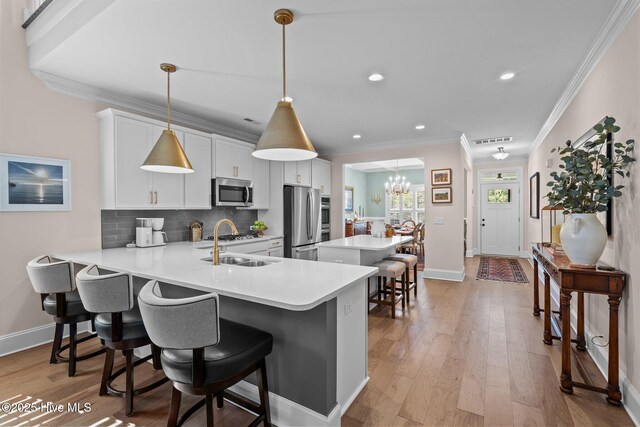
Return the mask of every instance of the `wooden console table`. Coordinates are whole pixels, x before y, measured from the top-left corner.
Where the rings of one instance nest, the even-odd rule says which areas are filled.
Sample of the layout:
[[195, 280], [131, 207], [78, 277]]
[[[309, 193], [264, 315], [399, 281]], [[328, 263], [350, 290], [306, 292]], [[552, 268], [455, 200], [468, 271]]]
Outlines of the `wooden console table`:
[[[618, 310], [626, 280], [626, 274], [618, 270], [601, 270], [606, 265], [599, 265], [597, 269], [576, 268], [571, 266], [567, 256], [553, 255], [546, 247], [539, 243], [532, 243], [532, 249], [534, 268], [534, 316], [539, 316], [544, 311], [544, 331], [543, 340], [545, 344], [551, 344], [553, 339], [562, 339], [562, 369], [560, 377], [560, 389], [567, 394], [573, 393], [573, 386], [606, 394], [608, 402], [619, 407], [621, 403], [621, 394], [619, 386]], [[577, 350], [586, 350], [584, 331], [584, 292], [608, 296], [609, 310], [609, 347], [607, 387], [603, 388], [574, 381], [571, 376], [571, 342], [575, 341]], [[552, 335], [551, 328], [551, 310], [550, 281], [552, 277], [560, 287], [560, 297], [561, 337]], [[570, 311], [572, 292], [578, 292], [577, 330], [577, 338], [571, 341]], [[539, 307], [538, 272], [539, 265], [544, 271], [544, 310]]]

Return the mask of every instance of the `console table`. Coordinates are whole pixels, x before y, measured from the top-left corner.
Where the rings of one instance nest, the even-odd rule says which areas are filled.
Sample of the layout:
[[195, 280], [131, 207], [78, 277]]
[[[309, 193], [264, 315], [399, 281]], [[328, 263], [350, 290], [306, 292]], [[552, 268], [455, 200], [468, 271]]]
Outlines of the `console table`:
[[[543, 340], [545, 344], [551, 344], [553, 339], [562, 339], [562, 368], [560, 378], [560, 389], [567, 394], [573, 393], [573, 386], [606, 394], [608, 403], [618, 406], [622, 403], [619, 382], [618, 310], [626, 280], [626, 274], [618, 270], [602, 270], [609, 267], [602, 264], [596, 269], [576, 268], [571, 266], [567, 256], [550, 253], [548, 248], [539, 243], [532, 243], [532, 249], [534, 268], [534, 301], [533, 316], [539, 316], [540, 312], [544, 312], [544, 331]], [[584, 292], [608, 296], [609, 310], [609, 347], [607, 387], [603, 388], [574, 381], [571, 376], [571, 342], [575, 341], [577, 350], [586, 350], [584, 331]], [[551, 310], [550, 281], [552, 277], [560, 287], [560, 297], [561, 337], [552, 335], [551, 328]], [[571, 341], [570, 311], [572, 292], [578, 292], [577, 330], [577, 338]], [[544, 310], [539, 307], [538, 269], [541, 265], [544, 273]]]

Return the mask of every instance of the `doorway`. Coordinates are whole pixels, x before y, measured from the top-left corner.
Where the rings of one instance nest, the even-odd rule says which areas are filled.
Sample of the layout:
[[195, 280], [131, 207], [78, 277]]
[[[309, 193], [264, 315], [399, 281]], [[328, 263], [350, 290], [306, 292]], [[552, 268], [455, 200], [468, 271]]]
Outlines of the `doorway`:
[[480, 196], [480, 248], [482, 254], [509, 256], [519, 256], [521, 251], [521, 214], [522, 208], [520, 175], [517, 171], [485, 172], [481, 173]]

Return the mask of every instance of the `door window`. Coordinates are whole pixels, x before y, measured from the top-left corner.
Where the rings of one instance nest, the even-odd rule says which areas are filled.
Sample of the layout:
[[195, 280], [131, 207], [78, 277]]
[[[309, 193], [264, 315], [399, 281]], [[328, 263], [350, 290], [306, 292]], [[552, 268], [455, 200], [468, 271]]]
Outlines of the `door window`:
[[487, 202], [491, 204], [511, 203], [511, 189], [488, 189], [487, 194]]

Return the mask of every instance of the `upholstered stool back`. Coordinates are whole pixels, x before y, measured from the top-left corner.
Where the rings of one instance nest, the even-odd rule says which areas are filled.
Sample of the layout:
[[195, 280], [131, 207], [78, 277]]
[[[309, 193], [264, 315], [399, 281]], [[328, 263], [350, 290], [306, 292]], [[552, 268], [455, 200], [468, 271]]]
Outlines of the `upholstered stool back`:
[[76, 282], [81, 299], [83, 304], [88, 311], [95, 313], [115, 313], [129, 311], [135, 306], [135, 302], [133, 292], [133, 282], [130, 274], [123, 272], [115, 272], [99, 268], [95, 265], [90, 265], [80, 271], [76, 277]]
[[75, 287], [74, 276], [74, 267], [72, 261], [66, 261], [58, 260], [48, 255], [43, 255], [28, 262], [27, 266], [27, 270], [32, 286], [37, 293], [42, 294], [64, 293], [72, 291]]
[[147, 331], [152, 342], [161, 348], [176, 349], [196, 349], [218, 344], [220, 337], [218, 294], [212, 293], [187, 298], [173, 299], [162, 298], [160, 286], [157, 281], [149, 281], [140, 291], [138, 297], [138, 303]]

